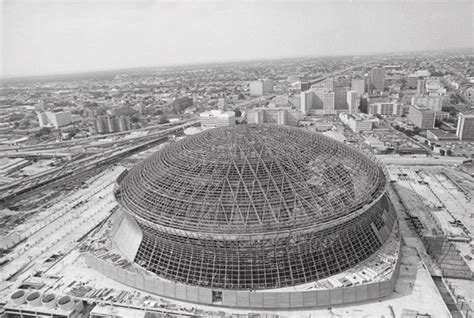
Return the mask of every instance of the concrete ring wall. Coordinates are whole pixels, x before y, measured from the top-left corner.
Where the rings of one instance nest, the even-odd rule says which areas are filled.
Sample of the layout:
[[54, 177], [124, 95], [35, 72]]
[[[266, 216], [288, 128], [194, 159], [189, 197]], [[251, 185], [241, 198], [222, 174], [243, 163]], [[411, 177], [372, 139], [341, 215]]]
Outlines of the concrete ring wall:
[[[299, 309], [348, 304], [378, 299], [392, 295], [398, 276], [401, 256], [399, 255], [392, 277], [388, 280], [360, 285], [324, 290], [312, 290], [293, 292], [288, 292], [232, 290], [213, 289], [170, 282], [149, 276], [144, 276], [138, 273], [133, 273], [113, 265], [90, 254], [85, 253], [86, 264], [95, 270], [112, 279], [131, 287], [156, 295], [196, 304], [211, 305], [234, 308], [257, 309]], [[222, 291], [222, 303], [217, 304], [213, 303], [212, 298], [213, 291]]]

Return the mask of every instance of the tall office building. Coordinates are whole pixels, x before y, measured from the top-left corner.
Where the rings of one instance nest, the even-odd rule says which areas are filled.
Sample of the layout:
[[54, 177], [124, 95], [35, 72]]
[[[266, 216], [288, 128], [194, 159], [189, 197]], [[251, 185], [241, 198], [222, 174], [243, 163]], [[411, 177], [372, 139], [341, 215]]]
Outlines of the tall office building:
[[391, 102], [381, 102], [379, 103], [372, 103], [368, 105], [368, 114], [373, 115], [377, 114], [380, 115], [391, 115], [400, 116], [403, 112], [403, 107], [399, 104]]
[[262, 80], [263, 84], [263, 88], [264, 94], [269, 94], [273, 92], [274, 90], [274, 81], [271, 79], [270, 79], [267, 78]]
[[306, 91], [310, 89], [311, 85], [311, 83], [309, 82], [301, 82], [301, 91]]
[[247, 118], [249, 124], [262, 124], [269, 123], [282, 125], [298, 126], [298, 121], [303, 119], [304, 115], [301, 113], [291, 109], [291, 108], [280, 107], [278, 108], [255, 108], [248, 111]]
[[98, 134], [103, 134], [107, 132], [105, 125], [105, 120], [102, 120], [101, 116], [99, 116], [95, 119], [94, 124], [95, 132]]
[[49, 126], [48, 118], [47, 117], [45, 113], [41, 111], [42, 112], [37, 112], [37, 115], [40, 127], [45, 127]]
[[370, 87], [369, 92], [378, 91], [382, 92], [384, 90], [386, 73], [385, 69], [381, 67], [374, 67], [370, 72]]
[[421, 95], [425, 94], [425, 81], [426, 83], [425, 79], [421, 78], [420, 77], [417, 81], [417, 95]]
[[122, 116], [118, 116], [117, 119], [118, 125], [115, 126], [117, 126], [117, 130], [121, 132], [130, 130], [131, 127], [130, 122], [130, 118], [129, 116], [121, 115]]
[[251, 97], [252, 96], [261, 96], [265, 95], [270, 94], [273, 92], [273, 88], [274, 84], [273, 80], [269, 79], [263, 79], [261, 80], [253, 81], [249, 83], [249, 88]]
[[416, 126], [422, 129], [430, 129], [434, 128], [434, 127], [436, 112], [425, 107], [420, 106], [412, 105], [409, 110], [408, 119], [412, 122], [414, 126]]
[[100, 115], [95, 119], [94, 124], [95, 130], [97, 134], [113, 133], [118, 132], [127, 131], [131, 129], [130, 121], [130, 117], [125, 115], [116, 116], [112, 115]]
[[111, 133], [115, 132], [115, 123], [114, 116], [109, 115], [105, 115], [105, 121], [108, 132]]
[[329, 78], [321, 82], [312, 85], [309, 91], [301, 93], [301, 111], [306, 114], [316, 111], [328, 114], [333, 114], [338, 110], [347, 110], [347, 97], [346, 93], [348, 90], [347, 83], [340, 81], [335, 82], [333, 78]]
[[49, 127], [53, 126], [57, 129], [64, 126], [68, 125], [72, 123], [72, 116], [71, 112], [67, 111], [62, 111], [56, 112], [49, 111], [45, 112], [38, 112], [37, 115], [40, 126], [41, 127]]
[[359, 95], [363, 95], [366, 91], [366, 82], [364, 78], [353, 78], [351, 84], [351, 89], [352, 91], [356, 91]]
[[312, 109], [313, 105], [313, 99], [315, 96], [315, 95], [313, 91], [304, 91], [300, 93], [300, 100], [301, 112], [304, 114], [308, 114], [308, 112]]
[[358, 92], [354, 90], [349, 90], [351, 91], [347, 91], [346, 96], [346, 101], [349, 113], [356, 113], [358, 112], [359, 102], [360, 100], [358, 96]]
[[349, 91], [349, 87], [347, 86], [337, 86], [337, 84], [334, 88], [334, 94], [335, 98], [334, 105], [335, 110], [347, 110], [347, 92]]
[[333, 91], [324, 91], [320, 97], [322, 97], [323, 106], [323, 110], [327, 113], [334, 113], [335, 109], [335, 92]]
[[474, 114], [467, 114], [459, 113], [458, 116], [458, 121], [456, 134], [459, 139], [462, 140], [474, 140]]

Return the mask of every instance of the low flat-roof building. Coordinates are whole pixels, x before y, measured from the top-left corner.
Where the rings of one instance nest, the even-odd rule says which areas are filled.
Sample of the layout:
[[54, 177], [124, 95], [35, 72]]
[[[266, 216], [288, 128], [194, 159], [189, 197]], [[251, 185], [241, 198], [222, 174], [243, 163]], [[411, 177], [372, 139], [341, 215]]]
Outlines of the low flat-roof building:
[[446, 131], [439, 129], [435, 129], [431, 130], [427, 130], [426, 135], [428, 139], [436, 140], [439, 141], [452, 140], [456, 140], [459, 138], [454, 133]]
[[345, 113], [340, 113], [339, 116], [340, 120], [355, 132], [366, 131], [372, 131], [374, 124], [379, 121], [378, 120], [374, 118], [368, 116], [368, 115], [360, 113], [353, 113], [349, 114]]
[[22, 289], [17, 289], [11, 296], [4, 308], [6, 317], [47, 317], [64, 318], [81, 317], [84, 310], [83, 302], [75, 299], [70, 296], [59, 296], [53, 293], [42, 293], [36, 290], [30, 291]]
[[233, 111], [229, 111], [225, 112], [220, 110], [210, 110], [212, 111], [207, 111], [200, 114], [201, 126], [205, 128], [214, 128], [228, 126], [235, 125], [235, 114]]

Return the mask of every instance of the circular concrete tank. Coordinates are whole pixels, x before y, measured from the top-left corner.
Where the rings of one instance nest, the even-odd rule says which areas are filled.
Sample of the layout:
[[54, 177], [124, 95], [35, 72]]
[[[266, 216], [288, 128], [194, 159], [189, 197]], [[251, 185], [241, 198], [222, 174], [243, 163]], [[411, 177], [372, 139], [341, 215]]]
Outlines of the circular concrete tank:
[[45, 307], [49, 308], [53, 308], [56, 304], [57, 302], [57, 298], [55, 294], [51, 293], [43, 295], [42, 299], [42, 303]]
[[26, 294], [25, 290], [16, 290], [10, 297], [10, 298], [13, 302], [13, 303], [17, 305], [22, 304], [24, 303], [26, 298]]
[[74, 302], [70, 296], [62, 296], [58, 301], [59, 308], [66, 311], [71, 310], [74, 306]]
[[32, 306], [36, 306], [40, 305], [41, 299], [41, 294], [37, 291], [30, 293], [26, 298], [27, 303]]

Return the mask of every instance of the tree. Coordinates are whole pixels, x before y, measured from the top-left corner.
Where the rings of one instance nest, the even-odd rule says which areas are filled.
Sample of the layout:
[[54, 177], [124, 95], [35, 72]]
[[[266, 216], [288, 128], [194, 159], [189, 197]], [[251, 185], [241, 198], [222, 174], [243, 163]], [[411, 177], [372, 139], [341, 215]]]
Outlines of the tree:
[[440, 149], [440, 154], [441, 156], [445, 156], [445, 150], [444, 149]]
[[41, 137], [47, 135], [49, 135], [51, 133], [51, 129], [48, 127], [44, 127], [40, 128], [38, 132], [34, 135], [36, 135], [36, 137]]
[[419, 134], [421, 130], [420, 127], [415, 126], [413, 129], [413, 133], [416, 135], [418, 135]]
[[241, 117], [242, 113], [239, 108], [236, 108], [234, 111], [235, 117]]
[[159, 125], [160, 124], [169, 123], [169, 121], [166, 115], [162, 114], [157, 117]]
[[131, 116], [130, 121], [133, 123], [138, 123], [139, 121], [139, 116], [136, 114], [135, 114]]
[[452, 154], [452, 150], [450, 149], [449, 148], [446, 152], [447, 156], [451, 156]]

